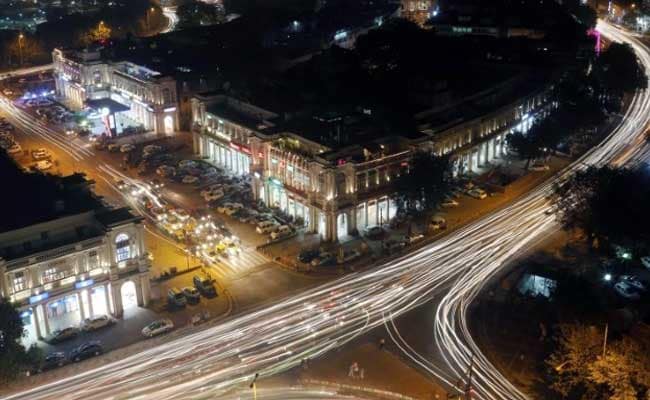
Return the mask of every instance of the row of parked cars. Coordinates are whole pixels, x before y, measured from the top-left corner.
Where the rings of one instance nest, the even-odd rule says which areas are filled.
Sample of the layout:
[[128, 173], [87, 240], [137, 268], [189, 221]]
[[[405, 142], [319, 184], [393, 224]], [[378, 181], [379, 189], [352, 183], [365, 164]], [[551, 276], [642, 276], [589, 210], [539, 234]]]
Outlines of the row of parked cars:
[[178, 307], [185, 307], [188, 303], [195, 304], [199, 302], [201, 295], [207, 298], [212, 298], [217, 296], [217, 292], [213, 282], [209, 279], [196, 275], [192, 279], [194, 287], [184, 287], [180, 289], [173, 287], [168, 290], [168, 302], [171, 306]]
[[104, 349], [100, 341], [89, 341], [75, 348], [68, 354], [64, 352], [53, 352], [48, 354], [39, 365], [38, 364], [31, 373], [39, 373], [63, 366], [72, 362], [78, 362], [82, 360], [102, 354]]

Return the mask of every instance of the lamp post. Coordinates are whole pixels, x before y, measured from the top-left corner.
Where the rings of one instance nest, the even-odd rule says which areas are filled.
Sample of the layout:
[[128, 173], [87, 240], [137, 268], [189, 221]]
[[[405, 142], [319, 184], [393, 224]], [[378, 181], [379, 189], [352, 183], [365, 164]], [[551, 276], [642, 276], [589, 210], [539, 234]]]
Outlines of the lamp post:
[[21, 32], [18, 37], [19, 50], [20, 64], [22, 67], [23, 63], [23, 42], [24, 36], [22, 32]]
[[259, 375], [259, 373], [256, 373], [249, 387], [253, 390], [254, 400], [257, 400], [256, 385], [256, 380], [258, 379]]
[[151, 8], [147, 10], [146, 17], [147, 29], [150, 29], [150, 14], [156, 11], [154, 7], [149, 7]]

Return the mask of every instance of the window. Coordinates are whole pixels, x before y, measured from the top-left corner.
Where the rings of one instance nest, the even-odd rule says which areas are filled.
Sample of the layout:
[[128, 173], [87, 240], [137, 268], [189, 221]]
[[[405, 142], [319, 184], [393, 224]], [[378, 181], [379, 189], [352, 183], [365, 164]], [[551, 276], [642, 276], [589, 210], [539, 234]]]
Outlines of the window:
[[42, 283], [44, 284], [60, 280], [70, 276], [74, 275], [74, 267], [71, 265], [62, 265], [59, 267], [49, 267], [43, 272], [42, 277]]
[[128, 235], [122, 233], [117, 236], [115, 240], [116, 248], [116, 261], [119, 262], [127, 260], [131, 258], [130, 245], [130, 240]]
[[99, 263], [97, 251], [92, 251], [88, 252], [88, 270], [91, 270], [97, 268]]
[[26, 278], [24, 274], [24, 271], [19, 271], [21, 272], [17, 272], [14, 274], [13, 283], [13, 287], [14, 293], [27, 289]]

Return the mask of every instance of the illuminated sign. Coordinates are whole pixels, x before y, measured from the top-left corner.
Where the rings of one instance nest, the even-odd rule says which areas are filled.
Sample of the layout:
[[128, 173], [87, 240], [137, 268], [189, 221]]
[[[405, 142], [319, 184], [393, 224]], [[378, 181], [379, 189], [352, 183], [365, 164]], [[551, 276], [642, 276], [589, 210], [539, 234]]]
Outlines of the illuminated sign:
[[90, 286], [94, 284], [94, 280], [92, 279], [89, 279], [81, 281], [75, 283], [75, 289], [79, 289], [84, 288]]
[[29, 303], [32, 304], [37, 303], [48, 298], [49, 297], [49, 293], [47, 292], [43, 292], [43, 293], [29, 297]]

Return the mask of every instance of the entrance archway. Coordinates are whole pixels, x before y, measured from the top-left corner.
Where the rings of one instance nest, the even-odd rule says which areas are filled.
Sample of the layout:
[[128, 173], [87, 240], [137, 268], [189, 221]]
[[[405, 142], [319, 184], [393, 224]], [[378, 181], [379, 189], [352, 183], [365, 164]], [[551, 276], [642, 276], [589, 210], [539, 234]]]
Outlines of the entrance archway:
[[166, 134], [170, 134], [174, 133], [174, 121], [173, 117], [168, 115], [164, 117], [164, 130]]
[[126, 281], [128, 282], [123, 283], [120, 290], [121, 294], [122, 304], [124, 310], [137, 307], [137, 296], [135, 283], [131, 281]]

